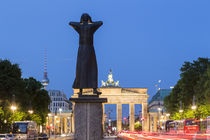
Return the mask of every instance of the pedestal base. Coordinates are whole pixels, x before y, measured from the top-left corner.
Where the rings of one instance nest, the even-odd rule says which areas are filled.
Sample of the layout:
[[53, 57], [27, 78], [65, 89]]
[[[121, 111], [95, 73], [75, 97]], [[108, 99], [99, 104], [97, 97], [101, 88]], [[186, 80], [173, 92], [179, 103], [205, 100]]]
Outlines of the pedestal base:
[[105, 98], [87, 97], [79, 98], [72, 98], [69, 100], [75, 102], [74, 111], [75, 130], [75, 134], [74, 136], [75, 140], [102, 140], [103, 133], [102, 126], [102, 118], [103, 114], [102, 105], [103, 102], [107, 102], [107, 99]]

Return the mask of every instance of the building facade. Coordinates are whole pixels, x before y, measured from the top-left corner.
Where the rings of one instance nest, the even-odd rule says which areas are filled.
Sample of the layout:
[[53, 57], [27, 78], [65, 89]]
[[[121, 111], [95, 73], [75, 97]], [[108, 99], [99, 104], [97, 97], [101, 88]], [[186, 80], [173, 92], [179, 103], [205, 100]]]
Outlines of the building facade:
[[50, 96], [51, 100], [51, 102], [49, 106], [50, 113], [48, 114], [47, 121], [47, 131], [48, 135], [65, 134], [69, 134], [73, 132], [72, 127], [72, 118], [71, 103], [67, 98], [64, 92], [63, 92], [59, 90], [48, 90], [48, 95]]
[[61, 110], [63, 114], [64, 113], [66, 112], [66, 113], [70, 112], [71, 108], [71, 103], [67, 98], [64, 92], [63, 92], [59, 90], [48, 90], [48, 95], [50, 96], [51, 100], [51, 102], [49, 106], [49, 109], [51, 113], [59, 113]]
[[163, 123], [164, 122], [169, 119], [169, 114], [165, 111], [164, 104], [164, 98], [170, 94], [172, 90], [173, 89], [159, 89], [155, 95], [153, 96], [148, 105], [149, 117], [149, 124], [150, 128], [149, 129], [150, 131], [154, 131], [156, 132], [161, 129], [164, 129], [162, 125]]

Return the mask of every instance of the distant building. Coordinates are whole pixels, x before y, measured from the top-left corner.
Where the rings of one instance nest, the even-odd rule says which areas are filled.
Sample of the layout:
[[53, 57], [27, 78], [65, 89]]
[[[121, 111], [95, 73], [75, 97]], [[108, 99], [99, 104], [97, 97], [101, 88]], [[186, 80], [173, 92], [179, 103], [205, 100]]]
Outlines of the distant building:
[[66, 113], [70, 112], [71, 108], [71, 102], [69, 101], [64, 93], [65, 92], [63, 92], [59, 90], [48, 90], [48, 95], [50, 96], [51, 100], [51, 102], [49, 106], [49, 109], [51, 113], [57, 113], [55, 112], [59, 113], [59, 108], [63, 109], [62, 110], [62, 113]]
[[157, 91], [157, 92], [152, 98], [149, 102], [148, 108], [149, 112], [158, 112], [158, 108], [161, 108], [162, 111], [162, 108], [164, 112], [165, 112], [164, 105], [164, 101], [163, 103], [164, 98], [170, 94], [172, 90], [173, 89], [161, 89]]
[[162, 125], [164, 121], [168, 120], [169, 119], [169, 115], [166, 111], [165, 113], [164, 102], [164, 98], [170, 94], [172, 90], [173, 89], [159, 89], [155, 95], [153, 96], [148, 105], [149, 116], [150, 126], [149, 130], [152, 131], [159, 131], [160, 129], [164, 129]]

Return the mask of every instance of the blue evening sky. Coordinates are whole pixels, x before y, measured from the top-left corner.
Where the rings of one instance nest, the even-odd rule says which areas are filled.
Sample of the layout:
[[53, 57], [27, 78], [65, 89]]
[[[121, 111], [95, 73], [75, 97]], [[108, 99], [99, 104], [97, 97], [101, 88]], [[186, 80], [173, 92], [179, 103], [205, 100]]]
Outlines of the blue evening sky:
[[112, 68], [115, 80], [120, 80], [120, 87], [139, 87], [148, 88], [148, 93], [151, 97], [157, 90], [155, 86], [158, 80], [162, 80], [161, 84], [161, 88], [168, 88], [175, 85], [179, 78], [180, 68], [185, 61], [190, 61], [195, 60], [199, 57], [210, 57], [210, 0], [85, 0], [18, 0], [14, 1], [8, 0], [1, 0], [0, 5], [0, 59], [10, 59], [14, 63], [18, 63], [22, 69], [23, 77], [27, 78], [31, 76], [41, 81], [43, 76], [44, 66], [44, 50], [47, 48], [48, 75], [50, 80], [49, 89], [54, 89], [63, 90], [69, 98], [72, 94], [72, 84], [75, 77], [77, 51], [78, 47], [78, 34], [67, 24], [71, 21], [79, 21], [81, 14], [85, 12], [89, 13], [93, 21], [102, 20], [104, 24], [95, 34], [94, 43], [97, 59], [99, 74], [99, 87], [101, 84], [101, 80], [106, 80], [109, 69]]

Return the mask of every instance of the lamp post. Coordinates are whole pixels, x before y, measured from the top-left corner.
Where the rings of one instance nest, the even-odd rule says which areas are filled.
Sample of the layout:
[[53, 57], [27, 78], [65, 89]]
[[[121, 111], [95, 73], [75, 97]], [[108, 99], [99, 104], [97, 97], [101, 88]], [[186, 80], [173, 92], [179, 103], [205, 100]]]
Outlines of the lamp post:
[[[15, 95], [13, 93], [12, 100], [12, 106], [10, 107], [13, 113], [13, 116], [16, 109], [17, 111], [17, 107], [15, 105]], [[12, 122], [14, 121], [13, 119]]]
[[169, 119], [170, 115], [168, 112], [166, 115], [167, 121]]
[[48, 129], [49, 133], [49, 138], [51, 134], [51, 130], [50, 119], [51, 114], [49, 112], [48, 117], [48, 123], [49, 131]]
[[12, 104], [11, 109], [13, 112], [14, 115], [14, 112], [17, 108], [14, 104], [13, 106]]
[[196, 108], [195, 101], [195, 95], [193, 95], [193, 101], [191, 109], [193, 110], [194, 118], [196, 118], [195, 111], [197, 107]]
[[182, 113], [183, 112], [182, 105], [182, 101], [180, 101], [180, 108], [179, 112]]
[[60, 116], [60, 136], [62, 133], [62, 117], [61, 116], [62, 108], [59, 108]]
[[[159, 132], [160, 124], [160, 110], [161, 112], [160, 102], [161, 98], [159, 96], [159, 101], [157, 111], [158, 109], [158, 121], [157, 126], [159, 127], [158, 130]], [[161, 80], [158, 80], [158, 83], [154, 85], [156, 86], [154, 87], [157, 87], [157, 92], [160, 92], [161, 88]]]
[[191, 108], [194, 110], [196, 109], [195, 100], [195, 95], [193, 95], [193, 104]]
[[70, 123], [70, 117], [67, 117], [67, 134], [69, 134], [70, 128], [69, 129]]
[[194, 105], [191, 107], [194, 111], [196, 108], [196, 106]]
[[160, 103], [159, 101], [158, 114], [158, 127], [159, 125], [158, 131], [160, 128], [160, 112], [161, 110]]
[[[14, 114], [14, 113], [17, 108], [14, 104], [13, 106], [12, 104], [11, 109], [13, 112], [13, 116]], [[12, 120], [12, 124], [14, 121], [15, 120]]]
[[[59, 120], [56, 120], [56, 124], [58, 124], [59, 127]], [[60, 127], [59, 128], [60, 128]]]
[[71, 130], [70, 133], [74, 132], [73, 131], [72, 128], [73, 130], [72, 124], [73, 124], [72, 120], [73, 122], [72, 116], [73, 118], [73, 111], [70, 115], [70, 120], [71, 118], [70, 122], [70, 126]]
[[28, 110], [29, 114], [33, 114], [33, 110], [29, 110], [29, 112]]
[[181, 119], [183, 119], [183, 110], [184, 112], [182, 105], [182, 101], [180, 101], [180, 107], [179, 112], [181, 115]]
[[[56, 125], [57, 115], [55, 115], [54, 118], [53, 122], [54, 126], [54, 136], [56, 136]], [[56, 114], [56, 113], [55, 112], [55, 114]]]

